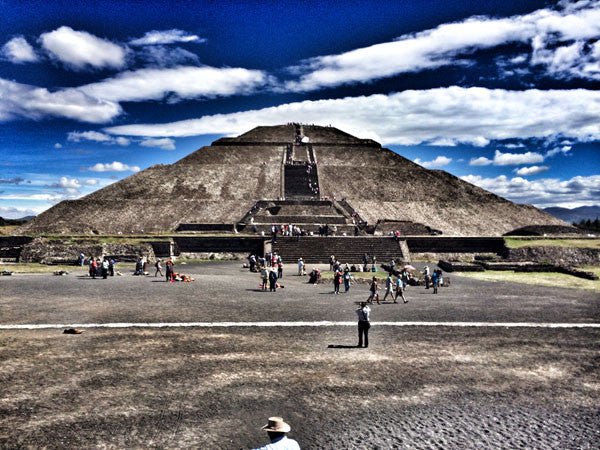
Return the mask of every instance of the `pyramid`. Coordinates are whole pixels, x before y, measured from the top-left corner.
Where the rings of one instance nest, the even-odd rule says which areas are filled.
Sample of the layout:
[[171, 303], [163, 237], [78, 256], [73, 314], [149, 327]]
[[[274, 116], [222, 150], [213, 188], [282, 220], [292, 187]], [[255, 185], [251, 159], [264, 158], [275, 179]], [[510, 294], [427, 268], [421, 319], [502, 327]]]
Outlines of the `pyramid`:
[[428, 170], [369, 139], [360, 139], [333, 127], [289, 124], [276, 126], [259, 126], [237, 137], [222, 138], [170, 165], [156, 165], [77, 200], [62, 201], [19, 229], [21, 234], [43, 233], [62, 234], [98, 234], [171, 232], [198, 229], [234, 229], [246, 231], [275, 223], [292, 223], [309, 228], [325, 224], [351, 230], [356, 222], [365, 231], [373, 231], [375, 225], [387, 221], [417, 230], [436, 230], [444, 235], [459, 236], [498, 236], [518, 228], [535, 225], [568, 225], [531, 205], [516, 204], [440, 170]]

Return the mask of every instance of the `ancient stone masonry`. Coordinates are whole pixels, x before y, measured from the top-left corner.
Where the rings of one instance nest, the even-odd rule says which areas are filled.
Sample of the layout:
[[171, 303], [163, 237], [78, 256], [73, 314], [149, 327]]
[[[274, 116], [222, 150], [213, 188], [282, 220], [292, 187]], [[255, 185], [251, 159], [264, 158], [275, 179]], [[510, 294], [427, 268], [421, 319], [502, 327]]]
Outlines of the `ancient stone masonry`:
[[[279, 213], [263, 208], [262, 215], [273, 223], [286, 224], [302, 216], [314, 215], [314, 219], [302, 218], [307, 229], [323, 222], [354, 230], [350, 215], [361, 228], [361, 232], [373, 232], [377, 221], [402, 221], [407, 234], [423, 230], [437, 230], [445, 236], [499, 236], [517, 228], [535, 225], [568, 225], [533, 206], [515, 204], [440, 170], [428, 170], [371, 140], [357, 138], [336, 128], [311, 125], [288, 124], [286, 125], [257, 127], [237, 137], [222, 138], [171, 165], [156, 165], [77, 200], [62, 201], [20, 228], [19, 234], [49, 233], [60, 234], [142, 234], [186, 229], [186, 224], [196, 224], [198, 229], [233, 230], [237, 223], [249, 225], [248, 214], [258, 202], [295, 201], [314, 201], [302, 214], [282, 214], [285, 204], [273, 205], [281, 208]], [[321, 201], [331, 201], [332, 215], [323, 214]]]

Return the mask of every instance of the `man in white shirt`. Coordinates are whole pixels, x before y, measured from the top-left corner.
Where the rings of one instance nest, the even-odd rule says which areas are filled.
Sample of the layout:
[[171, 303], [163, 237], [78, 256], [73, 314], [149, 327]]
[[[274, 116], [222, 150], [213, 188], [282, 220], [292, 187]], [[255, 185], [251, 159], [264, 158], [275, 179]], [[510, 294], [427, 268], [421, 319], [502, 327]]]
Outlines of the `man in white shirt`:
[[360, 308], [357, 309], [356, 312], [358, 316], [358, 338], [359, 338], [357, 347], [363, 347], [363, 335], [364, 337], [364, 347], [367, 348], [368, 346], [368, 331], [370, 327], [370, 309], [365, 301], [360, 303]]
[[262, 447], [255, 449], [256, 450], [300, 450], [299, 444], [294, 440], [287, 437], [285, 434], [291, 430], [290, 425], [284, 422], [281, 417], [270, 417], [267, 424], [262, 429], [268, 432], [270, 443]]

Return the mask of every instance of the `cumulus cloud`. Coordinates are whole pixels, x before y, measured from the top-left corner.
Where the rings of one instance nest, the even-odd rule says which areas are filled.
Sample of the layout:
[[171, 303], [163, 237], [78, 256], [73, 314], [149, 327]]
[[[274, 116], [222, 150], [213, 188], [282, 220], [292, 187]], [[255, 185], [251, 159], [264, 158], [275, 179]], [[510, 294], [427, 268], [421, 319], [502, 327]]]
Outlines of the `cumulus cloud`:
[[63, 147], [62, 144], [58, 143], [55, 143], [54, 146], [54, 148], [59, 149]]
[[77, 31], [67, 26], [63, 26], [53, 31], [41, 34], [40, 41], [43, 48], [54, 58], [60, 61], [69, 67], [81, 70], [90, 67], [95, 69], [108, 68], [118, 69], [125, 66], [126, 62], [127, 49], [122, 46], [96, 36], [84, 31]]
[[105, 128], [106, 133], [130, 136], [159, 137], [178, 137], [208, 134], [237, 135], [259, 125], [273, 125], [291, 122], [330, 124], [357, 136], [374, 139], [385, 144], [415, 145], [442, 138], [480, 146], [492, 140], [561, 137], [584, 141], [600, 139], [600, 91], [584, 90], [539, 90], [513, 91], [479, 88], [454, 87], [425, 90], [409, 90], [397, 93], [291, 103], [257, 110], [215, 115], [169, 123], [125, 125]]
[[503, 153], [497, 150], [496, 150], [494, 155], [493, 164], [498, 166], [517, 165], [538, 163], [544, 161], [544, 157], [542, 154], [535, 152], [529, 152], [517, 154], [515, 153]]
[[201, 39], [196, 35], [189, 34], [182, 30], [175, 29], [165, 30], [161, 31], [155, 30], [145, 33], [143, 37], [129, 41], [129, 44], [136, 46], [179, 43], [177, 42], [185, 43], [192, 42], [201, 43], [206, 41], [206, 39]]
[[160, 100], [168, 96], [172, 99], [211, 98], [239, 94], [248, 94], [253, 92], [259, 87], [264, 85], [269, 81], [269, 77], [262, 71], [239, 68], [225, 68], [180, 66], [173, 68], [148, 68], [123, 72], [114, 77], [99, 82], [81, 86], [79, 90], [91, 96], [113, 102], [132, 101]]
[[514, 173], [521, 176], [534, 175], [548, 171], [550, 167], [548, 166], [539, 166], [533, 165], [535, 166], [527, 167], [523, 167], [518, 169], [514, 169]]
[[79, 90], [71, 88], [52, 92], [44, 88], [22, 84], [6, 80], [0, 78], [0, 121], [11, 120], [20, 117], [32, 119], [39, 119], [47, 116], [62, 117], [92, 123], [105, 123], [121, 113], [122, 109], [118, 103], [104, 100], [89, 95]]
[[89, 140], [99, 142], [105, 142], [110, 141], [114, 138], [106, 134], [100, 132], [92, 131], [87, 131], [83, 132], [69, 132], [67, 138], [68, 141], [77, 142], [84, 140]]
[[126, 164], [116, 161], [110, 163], [98, 163], [93, 166], [87, 168], [87, 170], [97, 172], [117, 172], [128, 171], [137, 172], [141, 169], [137, 166], [130, 166]]
[[24, 37], [19, 36], [11, 39], [2, 47], [2, 55], [10, 61], [16, 64], [30, 62], [35, 62], [40, 60], [32, 47]]
[[573, 146], [569, 145], [564, 145], [562, 146], [553, 148], [547, 151], [545, 155], [547, 157], [553, 157], [559, 154], [565, 154], [569, 153]]
[[[290, 72], [302, 74], [299, 80], [288, 81], [284, 89], [295, 91], [308, 91], [325, 87], [333, 87], [343, 84], [364, 82], [405, 73], [437, 68], [445, 65], [462, 63], [461, 57], [479, 49], [487, 49], [510, 43], [530, 44], [532, 48], [531, 65], [544, 64], [550, 73], [566, 73], [596, 79], [600, 72], [598, 68], [600, 44], [590, 44], [600, 36], [600, 13], [599, 2], [563, 3], [563, 9], [541, 9], [529, 14], [504, 18], [474, 17], [455, 23], [442, 24], [433, 29], [401, 36], [395, 40], [349, 51], [340, 54], [315, 57], [302, 62], [300, 66], [290, 68]], [[523, 58], [522, 54], [514, 64], [520, 64]]]
[[159, 139], [146, 139], [141, 142], [140, 145], [146, 147], [156, 147], [160, 148], [164, 150], [175, 150], [174, 140], [167, 138], [161, 138]]
[[94, 186], [98, 184], [100, 182], [96, 179], [85, 179], [84, 182], [85, 185]]
[[124, 137], [120, 137], [122, 136], [115, 138], [115, 142], [119, 145], [122, 146], [126, 146], [130, 145], [130, 140]]
[[427, 168], [430, 167], [439, 167], [447, 165], [452, 161], [452, 158], [449, 158], [445, 156], [437, 156], [434, 160], [430, 161], [422, 161], [418, 158], [417, 157], [414, 161], [415, 163]]
[[78, 189], [82, 187], [81, 183], [76, 179], [74, 178], [68, 178], [64, 176], [62, 177], [61, 177], [57, 183], [50, 184], [45, 187], [56, 188], [69, 189], [73, 190]]
[[508, 178], [505, 174], [494, 178], [484, 178], [478, 175], [468, 175], [460, 178], [463, 180], [518, 203], [527, 203], [542, 207], [558, 205], [574, 205], [570, 207], [597, 204], [600, 200], [600, 175], [594, 175], [586, 177], [579, 176], [563, 181], [552, 178], [530, 181], [521, 177]]
[[471, 158], [468, 165], [472, 166], [485, 166], [493, 164], [493, 160], [487, 158], [482, 156], [483, 157]]

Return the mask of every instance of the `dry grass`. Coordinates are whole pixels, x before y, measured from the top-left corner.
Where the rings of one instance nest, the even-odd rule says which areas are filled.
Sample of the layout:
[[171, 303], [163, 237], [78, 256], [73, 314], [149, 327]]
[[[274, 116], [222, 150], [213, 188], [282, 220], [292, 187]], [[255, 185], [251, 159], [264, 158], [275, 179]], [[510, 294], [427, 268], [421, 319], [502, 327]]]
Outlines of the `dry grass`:
[[[588, 280], [565, 274], [550, 272], [529, 273], [510, 271], [486, 271], [484, 272], [457, 272], [454, 274], [484, 281], [497, 282], [511, 282], [545, 286], [569, 288], [591, 290], [600, 293], [600, 281], [596, 280]], [[600, 267], [593, 267], [589, 266], [583, 270], [592, 271], [600, 275]]]
[[3, 235], [12, 235], [14, 232], [19, 226], [17, 225], [7, 225], [3, 226], [0, 226], [0, 236]]
[[535, 247], [541, 246], [558, 247], [565, 247], [588, 248], [600, 249], [600, 239], [526, 239], [505, 238], [506, 245], [510, 248]]

